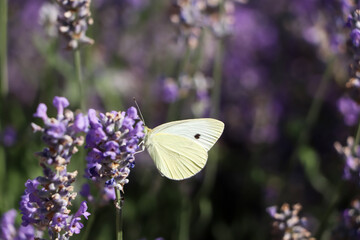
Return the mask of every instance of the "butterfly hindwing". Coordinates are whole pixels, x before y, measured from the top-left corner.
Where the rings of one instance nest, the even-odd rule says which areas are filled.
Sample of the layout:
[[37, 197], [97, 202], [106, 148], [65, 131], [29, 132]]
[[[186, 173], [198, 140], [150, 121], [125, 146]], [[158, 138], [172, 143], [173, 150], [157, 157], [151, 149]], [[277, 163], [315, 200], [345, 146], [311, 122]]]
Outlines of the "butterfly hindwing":
[[151, 144], [149, 144], [147, 148], [149, 153], [153, 159], [159, 171], [168, 178], [175, 180], [180, 180], [188, 178], [199, 172], [205, 166], [207, 159], [207, 151], [199, 144], [183, 136], [176, 135], [165, 133], [161, 131], [161, 132], [151, 134]]

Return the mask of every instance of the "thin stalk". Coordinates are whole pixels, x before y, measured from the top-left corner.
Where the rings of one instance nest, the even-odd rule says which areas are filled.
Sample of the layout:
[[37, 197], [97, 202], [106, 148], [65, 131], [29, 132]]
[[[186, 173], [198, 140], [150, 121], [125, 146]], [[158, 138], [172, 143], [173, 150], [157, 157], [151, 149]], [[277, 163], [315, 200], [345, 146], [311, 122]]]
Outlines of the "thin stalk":
[[185, 240], [189, 239], [189, 230], [190, 222], [189, 217], [190, 219], [191, 205], [190, 207], [188, 196], [184, 196], [182, 200], [182, 209], [180, 215], [180, 222], [178, 239], [181, 240]]
[[180, 62], [178, 68], [177, 73], [176, 71], [175, 77], [176, 77], [178, 81], [178, 79], [182, 73], [187, 72], [190, 59], [191, 51], [191, 49], [189, 45], [186, 46], [185, 55]]
[[123, 238], [123, 232], [122, 227], [123, 229], [122, 211], [123, 199], [122, 201], [121, 191], [118, 189], [116, 189], [116, 237], [117, 235], [116, 239], [118, 240], [122, 240]]
[[92, 216], [90, 216], [88, 222], [87, 222], [85, 231], [81, 238], [81, 240], [87, 240], [89, 235], [95, 219], [96, 215], [96, 208], [94, 208], [92, 212]]
[[8, 92], [8, 82], [7, 61], [7, 21], [8, 4], [7, 0], [0, 0], [0, 75], [1, 86], [0, 84], [1, 90], [1, 95], [4, 99]]
[[327, 64], [326, 68], [316, 92], [313, 100], [310, 107], [305, 120], [304, 126], [301, 132], [294, 150], [290, 158], [289, 163], [289, 173], [295, 165], [298, 155], [300, 147], [304, 145], [308, 140], [309, 134], [318, 118], [323, 102], [324, 97], [328, 86], [329, 81], [332, 75], [333, 59], [331, 59]]
[[340, 180], [340, 181], [337, 185], [333, 195], [332, 196], [330, 202], [324, 215], [323, 215], [319, 225], [319, 227], [315, 235], [315, 238], [320, 240], [321, 239], [324, 232], [327, 228], [327, 225], [329, 221], [331, 215], [334, 210], [335, 210], [338, 203], [341, 198], [342, 193], [345, 182], [342, 180]]
[[[8, 4], [7, 0], [0, 0], [0, 93], [1, 97], [0, 108], [0, 117], [1, 115], [0, 124], [0, 131], [3, 130], [4, 118], [5, 114], [5, 103], [8, 92], [8, 83], [7, 60], [7, 30], [8, 14], [7, 16], [8, 8]], [[6, 157], [4, 145], [0, 145], [0, 192], [1, 196], [6, 196], [5, 189], [6, 185]], [[0, 198], [0, 209], [2, 212], [5, 208], [5, 202], [6, 204], [5, 198]]]
[[360, 137], [360, 121], [359, 121], [357, 130], [355, 140], [353, 148], [354, 146], [354, 148], [359, 145]]
[[[213, 73], [214, 86], [211, 98], [212, 105], [211, 114], [212, 117], [217, 118], [219, 114], [220, 108], [221, 87], [222, 79], [222, 69], [224, 50], [224, 41], [222, 38], [218, 40], [218, 45], [216, 57], [214, 62]], [[218, 162], [220, 155], [219, 148], [216, 144], [209, 153], [209, 160], [207, 164], [203, 183], [197, 197], [197, 203], [201, 204], [201, 202], [210, 202], [208, 195], [214, 185]], [[197, 228], [200, 232], [204, 230], [209, 221], [210, 215], [201, 213], [202, 218], [197, 222]], [[211, 212], [211, 203], [209, 206]]]
[[218, 117], [220, 106], [221, 89], [222, 77], [222, 69], [224, 50], [224, 41], [222, 38], [218, 40], [218, 46], [217, 53], [214, 64], [213, 73], [213, 77], [214, 85], [212, 94], [211, 99], [212, 107], [211, 112], [211, 116], [216, 118], [217, 117]]
[[79, 90], [80, 104], [82, 111], [85, 111], [86, 109], [86, 104], [85, 106], [86, 98], [84, 90], [83, 76], [82, 71], [81, 58], [80, 51], [81, 50], [77, 49], [75, 50], [74, 51], [74, 61], [76, 72], [77, 79], [78, 83]]
[[[173, 71], [175, 72], [174, 74], [175, 80], [178, 84], [179, 78], [183, 73], [187, 72], [188, 67], [190, 59], [190, 55], [191, 51], [190, 47], [187, 45], [184, 57], [181, 60], [178, 65], [176, 70]], [[177, 100], [177, 101], [170, 103], [168, 109], [167, 116], [166, 118], [168, 122], [177, 118], [179, 114], [179, 109], [181, 109], [181, 104], [180, 100]]]
[[[316, 239], [321, 239], [321, 237], [327, 226], [329, 218], [334, 210], [338, 203], [341, 198], [341, 193], [342, 193], [345, 182], [342, 180], [341, 179], [339, 184], [338, 182], [338, 185], [332, 199], [324, 216], [323, 217], [321, 222], [320, 223], [319, 228], [315, 236], [316, 236]], [[360, 122], [359, 120], [358, 126], [355, 137], [355, 140], [352, 151], [354, 152], [356, 147], [357, 146], [358, 146], [360, 139]]]

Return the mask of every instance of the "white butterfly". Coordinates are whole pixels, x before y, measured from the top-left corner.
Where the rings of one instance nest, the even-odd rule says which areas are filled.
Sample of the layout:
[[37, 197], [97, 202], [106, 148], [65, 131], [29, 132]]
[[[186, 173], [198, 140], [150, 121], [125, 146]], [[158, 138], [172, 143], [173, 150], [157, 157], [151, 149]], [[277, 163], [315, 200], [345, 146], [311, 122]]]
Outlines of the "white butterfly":
[[201, 118], [199, 119], [193, 119], [169, 122], [152, 129], [146, 127], [145, 146], [150, 155], [154, 161], [156, 166], [162, 175], [170, 179], [177, 180], [181, 180], [189, 178], [198, 173], [206, 164], [208, 156], [208, 152], [222, 134], [224, 127], [224, 123], [218, 120], [209, 118]]

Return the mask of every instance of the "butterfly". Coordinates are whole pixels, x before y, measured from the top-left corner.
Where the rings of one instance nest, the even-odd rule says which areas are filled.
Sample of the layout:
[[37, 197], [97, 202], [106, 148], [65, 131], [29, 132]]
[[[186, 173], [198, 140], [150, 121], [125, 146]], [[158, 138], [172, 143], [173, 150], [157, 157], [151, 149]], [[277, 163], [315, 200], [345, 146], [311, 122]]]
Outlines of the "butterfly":
[[145, 133], [144, 144], [149, 154], [154, 161], [157, 168], [163, 176], [173, 180], [182, 180], [192, 177], [203, 169], [207, 161], [208, 156], [208, 152], [220, 137], [224, 129], [224, 123], [218, 120], [210, 118], [201, 118], [197, 119], [193, 119], [174, 121], [160, 125], [152, 129], [145, 126]]

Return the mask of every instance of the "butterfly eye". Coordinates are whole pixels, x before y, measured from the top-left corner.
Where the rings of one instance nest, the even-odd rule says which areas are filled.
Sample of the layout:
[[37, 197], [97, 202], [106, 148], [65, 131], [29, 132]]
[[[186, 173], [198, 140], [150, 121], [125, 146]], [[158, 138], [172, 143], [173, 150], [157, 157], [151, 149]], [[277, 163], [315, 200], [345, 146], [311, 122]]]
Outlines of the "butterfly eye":
[[199, 134], [198, 134], [194, 135], [194, 137], [195, 139], [199, 139], [201, 135]]

